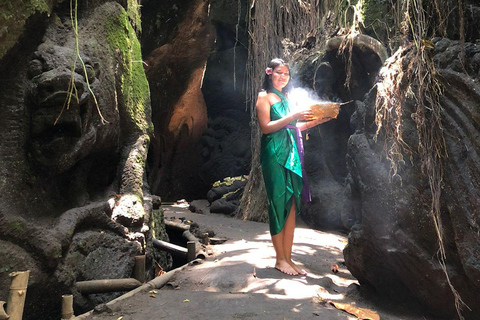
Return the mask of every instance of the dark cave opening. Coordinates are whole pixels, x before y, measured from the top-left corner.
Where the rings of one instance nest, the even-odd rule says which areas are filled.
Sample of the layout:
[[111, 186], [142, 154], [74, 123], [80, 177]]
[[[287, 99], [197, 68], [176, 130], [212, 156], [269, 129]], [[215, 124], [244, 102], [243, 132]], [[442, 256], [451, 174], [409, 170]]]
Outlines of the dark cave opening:
[[328, 122], [312, 130], [309, 134], [313, 139], [305, 142], [306, 146], [321, 143], [315, 147], [323, 153], [326, 166], [337, 182], [343, 185], [348, 176], [348, 170], [346, 162], [348, 138], [356, 131], [355, 124], [351, 119], [356, 110], [356, 101], [363, 101], [366, 94], [374, 87], [377, 76], [383, 62], [377, 53], [368, 49], [354, 45], [350, 56], [347, 48], [342, 54], [337, 47], [325, 52], [312, 74], [312, 70], [305, 70], [299, 75], [301, 86], [313, 87], [320, 100], [345, 103], [341, 108], [337, 119]]

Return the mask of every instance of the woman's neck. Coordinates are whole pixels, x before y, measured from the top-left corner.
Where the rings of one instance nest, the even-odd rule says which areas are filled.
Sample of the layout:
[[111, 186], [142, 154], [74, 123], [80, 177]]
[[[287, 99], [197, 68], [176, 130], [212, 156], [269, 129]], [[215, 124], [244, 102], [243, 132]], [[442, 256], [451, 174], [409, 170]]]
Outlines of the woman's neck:
[[280, 87], [281, 88], [273, 86], [272, 87], [280, 92], [282, 92], [282, 89], [284, 88]]

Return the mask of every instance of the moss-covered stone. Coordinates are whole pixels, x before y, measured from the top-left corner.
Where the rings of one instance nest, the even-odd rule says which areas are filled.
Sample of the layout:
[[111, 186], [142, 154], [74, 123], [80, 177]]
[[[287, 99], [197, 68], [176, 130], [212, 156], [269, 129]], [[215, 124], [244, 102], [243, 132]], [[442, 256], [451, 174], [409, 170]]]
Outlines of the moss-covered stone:
[[139, 32], [141, 32], [141, 20], [140, 9], [140, 5], [138, 0], [128, 0], [127, 3], [127, 11], [128, 17], [129, 17], [134, 29], [135, 29]]
[[27, 231], [27, 227], [25, 223], [19, 220], [15, 220], [10, 222], [8, 228], [15, 234], [20, 236], [24, 236]]
[[146, 133], [151, 133], [153, 128], [152, 124], [148, 120], [150, 117], [145, 114], [150, 111], [145, 109], [149, 104], [149, 98], [150, 94], [149, 85], [144, 71], [140, 44], [137, 38], [135, 31], [130, 23], [127, 12], [122, 10], [121, 14], [109, 17], [106, 22], [107, 40], [114, 55], [120, 53], [123, 60], [121, 82], [121, 91], [123, 100], [127, 115], [127, 118], [133, 121], [136, 130]]
[[222, 180], [224, 181], [216, 181], [213, 185], [213, 187], [227, 186], [231, 186], [235, 181], [244, 181], [248, 178], [247, 177], [242, 175], [243, 176], [231, 177], [226, 177]]
[[365, 33], [375, 38], [384, 43], [388, 43], [390, 38], [394, 37], [395, 32], [394, 28], [395, 28], [394, 20], [391, 14], [391, 9], [389, 1], [381, 0], [365, 0], [363, 4], [363, 10]]
[[160, 210], [153, 210], [152, 213], [152, 234], [154, 238], [161, 240], [168, 240], [168, 238], [164, 221], [164, 214], [163, 209], [158, 209]]
[[52, 11], [53, 6], [56, 2], [56, 0], [5, 0], [0, 3], [0, 59], [2, 59], [5, 55], [17, 42], [25, 30], [25, 26], [28, 19], [36, 14], [41, 14], [50, 15]]

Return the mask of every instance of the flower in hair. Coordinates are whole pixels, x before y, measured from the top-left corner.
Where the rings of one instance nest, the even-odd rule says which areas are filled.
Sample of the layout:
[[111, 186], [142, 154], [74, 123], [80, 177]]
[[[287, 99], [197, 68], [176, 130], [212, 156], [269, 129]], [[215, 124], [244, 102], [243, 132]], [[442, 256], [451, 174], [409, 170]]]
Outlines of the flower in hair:
[[265, 70], [265, 73], [268, 75], [272, 75], [273, 73], [273, 69], [269, 67], [268, 66]]

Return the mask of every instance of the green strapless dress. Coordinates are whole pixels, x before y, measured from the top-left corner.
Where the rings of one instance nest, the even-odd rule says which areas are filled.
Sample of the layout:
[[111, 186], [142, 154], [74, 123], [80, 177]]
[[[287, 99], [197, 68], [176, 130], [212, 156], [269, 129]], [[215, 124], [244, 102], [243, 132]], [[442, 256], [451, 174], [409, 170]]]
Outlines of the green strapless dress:
[[[294, 198], [296, 213], [300, 213], [301, 199], [301, 195], [303, 187], [302, 172], [301, 164], [299, 154], [297, 150], [295, 129], [282, 128], [278, 131], [262, 135], [261, 140], [260, 161], [268, 199], [269, 203], [269, 223], [271, 235], [275, 235], [281, 232], [289, 214], [292, 204]], [[287, 115], [290, 111], [288, 100], [280, 91], [273, 89], [272, 91], [280, 97], [281, 101], [272, 105], [270, 111], [270, 120], [277, 120]], [[297, 121], [293, 121], [290, 125], [295, 125]]]

